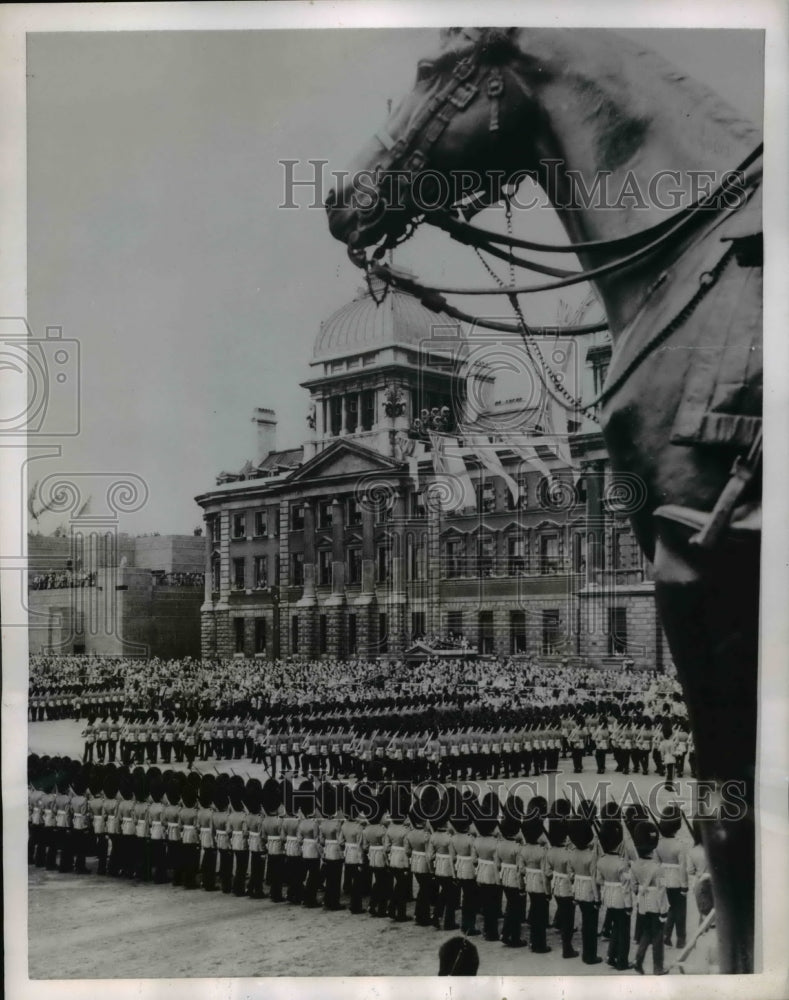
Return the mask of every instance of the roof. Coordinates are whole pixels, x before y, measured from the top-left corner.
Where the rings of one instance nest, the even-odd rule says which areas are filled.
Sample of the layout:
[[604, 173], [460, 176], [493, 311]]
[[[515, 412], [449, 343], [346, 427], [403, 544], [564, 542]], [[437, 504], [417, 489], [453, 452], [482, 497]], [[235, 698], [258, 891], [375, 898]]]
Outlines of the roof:
[[[437, 325], [443, 329], [442, 337], [447, 338], [446, 327], [457, 327], [460, 341], [461, 325], [444, 313], [430, 311], [414, 297], [391, 287], [380, 305], [373, 299], [368, 288], [362, 288], [354, 299], [340, 308], [321, 324], [313, 349], [313, 363], [361, 353], [392, 345], [418, 347], [431, 340], [433, 328]], [[383, 294], [383, 285], [379, 282], [380, 288], [376, 288], [376, 295]], [[432, 349], [441, 350], [442, 344], [438, 341]], [[446, 352], [449, 346], [445, 342], [443, 347]]]
[[256, 466], [248, 460], [240, 470], [236, 472], [221, 471], [217, 477], [217, 484], [222, 485], [232, 482], [265, 479], [284, 471], [290, 472], [299, 467], [303, 462], [303, 447], [294, 448], [269, 452], [262, 462]]

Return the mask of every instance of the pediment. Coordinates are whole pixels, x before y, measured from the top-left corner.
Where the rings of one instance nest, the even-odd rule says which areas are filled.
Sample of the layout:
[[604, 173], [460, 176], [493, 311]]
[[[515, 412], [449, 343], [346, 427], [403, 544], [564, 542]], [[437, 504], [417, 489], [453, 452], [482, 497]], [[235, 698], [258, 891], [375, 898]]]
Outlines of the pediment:
[[405, 466], [355, 442], [346, 440], [338, 440], [299, 468], [289, 477], [288, 482], [304, 482], [312, 480], [341, 479], [363, 476], [372, 473], [391, 473], [397, 475], [402, 474]]

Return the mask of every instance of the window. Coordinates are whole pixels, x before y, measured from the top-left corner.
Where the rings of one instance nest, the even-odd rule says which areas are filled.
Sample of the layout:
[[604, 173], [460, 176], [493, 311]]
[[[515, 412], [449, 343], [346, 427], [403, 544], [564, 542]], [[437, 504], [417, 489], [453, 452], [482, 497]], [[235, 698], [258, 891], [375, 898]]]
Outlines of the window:
[[390, 579], [391, 565], [391, 546], [387, 544], [385, 545], [380, 545], [377, 550], [377, 580], [379, 583], [386, 582]]
[[342, 397], [338, 395], [330, 397], [329, 403], [330, 431], [332, 437], [340, 434], [342, 426]]
[[219, 591], [221, 583], [221, 563], [218, 555], [213, 555], [211, 563], [212, 587], [212, 591]]
[[485, 654], [492, 654], [494, 650], [493, 615], [493, 611], [481, 611], [478, 617], [479, 639], [478, 648], [480, 653]]
[[319, 527], [322, 529], [327, 529], [332, 527], [332, 501], [328, 500], [324, 500], [319, 502]]
[[232, 561], [232, 584], [234, 590], [241, 590], [245, 589], [245, 582], [246, 560], [243, 558], [234, 558]]
[[293, 615], [291, 618], [291, 652], [295, 654], [299, 652], [299, 619], [298, 615]]
[[255, 618], [255, 653], [264, 653], [266, 649], [266, 639], [267, 635], [266, 622], [265, 618]]
[[426, 536], [420, 533], [418, 534], [408, 534], [407, 543], [408, 575], [410, 580], [414, 581], [426, 578]]
[[475, 484], [477, 512], [481, 514], [495, 512], [496, 508], [495, 489], [494, 483], [490, 480], [484, 481], [486, 482]]
[[353, 393], [345, 397], [346, 413], [346, 429], [349, 434], [355, 433], [359, 422], [358, 395]]
[[268, 559], [267, 555], [257, 555], [254, 560], [254, 585], [256, 589], [265, 589], [268, 585]]
[[463, 633], [463, 611], [451, 611], [447, 613], [446, 623], [447, 621], [447, 634], [457, 637], [462, 637]]
[[268, 511], [264, 509], [255, 512], [254, 525], [254, 532], [256, 537], [267, 537], [268, 533]]
[[557, 651], [560, 639], [559, 626], [559, 609], [544, 609], [542, 612], [542, 642], [541, 651], [543, 655], [552, 655]]
[[417, 611], [411, 613], [411, 631], [412, 639], [415, 640], [424, 636], [426, 632], [426, 616], [424, 611]]
[[446, 574], [447, 578], [457, 578], [463, 576], [465, 572], [465, 540], [456, 538], [448, 540], [445, 544], [446, 568]]
[[526, 616], [524, 611], [510, 611], [510, 650], [511, 654], [520, 654], [526, 652]]
[[234, 633], [234, 648], [236, 653], [243, 654], [245, 651], [244, 647], [245, 635], [245, 624], [243, 618], [238, 617], [233, 619]]
[[319, 585], [324, 586], [329, 586], [332, 582], [332, 551], [329, 549], [321, 549], [319, 552]]
[[625, 607], [609, 607], [608, 612], [608, 649], [609, 655], [616, 655], [626, 653], [628, 644], [627, 635], [627, 612]]
[[480, 535], [476, 541], [477, 569], [478, 576], [483, 577], [490, 577], [493, 573], [495, 558], [495, 538], [491, 535]]
[[559, 553], [559, 537], [558, 533], [542, 534], [539, 540], [539, 570], [541, 574], [555, 574], [560, 572], [561, 568]]
[[[372, 430], [375, 419], [375, 394], [374, 390], [366, 390], [361, 393], [361, 430], [368, 431]], [[366, 356], [364, 361], [373, 360], [373, 356]]]
[[592, 365], [594, 389], [595, 396], [599, 395], [603, 390], [609, 367], [611, 355], [611, 347], [606, 347], [601, 350], [597, 350], [593, 355], [590, 351]]
[[353, 498], [349, 498], [347, 501], [347, 522], [349, 526], [361, 525], [362, 521], [362, 510], [357, 500]]
[[357, 652], [357, 617], [355, 613], [349, 613], [347, 621], [347, 635], [348, 639], [347, 644], [348, 653], [354, 656]]
[[411, 493], [411, 517], [417, 519], [424, 519], [426, 515], [425, 495], [423, 491]]
[[217, 516], [212, 515], [206, 519], [207, 535], [210, 543], [217, 543], [219, 539], [219, 524]]
[[516, 576], [526, 573], [525, 540], [522, 535], [510, 535], [507, 539], [507, 574], [510, 576]]
[[528, 505], [528, 476], [524, 473], [516, 475], [515, 479], [518, 486], [518, 497], [517, 502], [513, 497], [511, 491], [507, 488], [507, 502], [509, 511], [517, 509], [525, 510]]
[[235, 539], [241, 539], [246, 537], [246, 520], [245, 513], [234, 513], [232, 516], [232, 537]]
[[356, 357], [348, 358], [347, 361], [347, 369], [353, 369], [358, 368], [360, 364], [360, 357]]
[[614, 526], [611, 535], [611, 567], [615, 570], [642, 570], [642, 560], [641, 551], [635, 541], [634, 536], [629, 527], [619, 526]]
[[379, 651], [383, 653], [388, 652], [388, 622], [386, 613], [379, 613], [378, 618], [378, 645]]
[[348, 548], [348, 583], [352, 585], [361, 583], [362, 569], [361, 548]]
[[290, 508], [291, 518], [291, 530], [296, 531], [304, 530], [304, 505], [301, 503], [292, 503]]
[[327, 618], [326, 614], [321, 614], [319, 617], [319, 627], [318, 631], [319, 653], [324, 654], [327, 652], [328, 645], [327, 624]]
[[587, 537], [585, 532], [575, 532], [572, 537], [572, 568], [574, 573], [579, 574], [585, 574], [587, 563]]
[[292, 553], [291, 558], [291, 583], [295, 586], [303, 586], [304, 580], [304, 557], [303, 553]]

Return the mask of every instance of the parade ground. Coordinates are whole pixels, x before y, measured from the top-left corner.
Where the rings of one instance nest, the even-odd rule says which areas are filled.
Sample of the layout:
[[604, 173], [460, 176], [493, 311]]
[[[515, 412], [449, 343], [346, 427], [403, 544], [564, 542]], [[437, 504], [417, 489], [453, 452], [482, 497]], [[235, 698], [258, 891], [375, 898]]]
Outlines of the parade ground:
[[[296, 976], [435, 976], [438, 948], [452, 933], [343, 911], [333, 912], [262, 900], [129, 881], [94, 875], [61, 874], [33, 867], [29, 869], [29, 976], [36, 979], [185, 978]], [[563, 961], [557, 930], [548, 930], [549, 954], [538, 954], [474, 937], [480, 956], [479, 975], [630, 975], [614, 972], [604, 963], [584, 966], [579, 958]], [[606, 793], [618, 801], [635, 790], [646, 802], [661, 780], [656, 774], [627, 776], [610, 771], [598, 777], [592, 756], [584, 757], [584, 774], [574, 775], [570, 760], [562, 758], [559, 775], [544, 775], [529, 779], [549, 801], [580, 786], [585, 797], [593, 797], [599, 781], [607, 782]], [[81, 756], [81, 725], [70, 720], [28, 724], [29, 750], [37, 754]], [[197, 770], [232, 770], [243, 775], [265, 778], [264, 768], [245, 761], [196, 762]], [[688, 894], [688, 936], [699, 924], [693, 893]], [[686, 778], [679, 782], [679, 799], [688, 800], [694, 784]], [[679, 953], [668, 947], [665, 960], [668, 967]], [[515, 779], [493, 783], [499, 791], [513, 785]], [[599, 939], [597, 953], [604, 957], [607, 941]], [[580, 940], [580, 917], [576, 918], [576, 941]], [[95, 859], [88, 859], [88, 867], [95, 870]], [[686, 830], [678, 835], [690, 843]]]

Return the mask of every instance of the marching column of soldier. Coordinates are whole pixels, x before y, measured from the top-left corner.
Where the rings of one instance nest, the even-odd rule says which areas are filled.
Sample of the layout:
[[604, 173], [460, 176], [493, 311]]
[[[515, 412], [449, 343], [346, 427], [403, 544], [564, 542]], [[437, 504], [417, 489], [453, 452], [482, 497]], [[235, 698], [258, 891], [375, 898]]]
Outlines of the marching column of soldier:
[[[62, 872], [89, 873], [88, 859], [96, 858], [95, 874], [224, 893], [335, 911], [348, 907], [349, 912], [455, 931], [539, 953], [552, 951], [546, 940], [549, 926], [558, 929], [562, 957], [593, 965], [605, 960], [597, 953], [601, 936], [609, 940], [605, 959], [613, 969], [645, 972], [644, 958], [651, 947], [655, 974], [665, 973], [664, 946], [686, 946], [686, 896], [691, 884], [700, 902], [709, 899], [709, 879], [696, 820], [693, 826], [694, 848], [688, 851], [678, 836], [684, 817], [675, 805], [652, 818], [644, 807], [606, 803], [598, 817], [595, 804], [561, 799], [550, 805], [539, 795], [525, 804], [512, 790], [503, 802], [492, 789], [481, 798], [473, 789], [432, 782], [337, 782], [314, 779], [244, 779], [240, 776], [97, 764], [31, 755], [29, 759], [29, 864]], [[575, 914], [580, 913], [580, 940], [575, 941]]]
[[640, 702], [618, 705], [606, 699], [573, 705], [567, 703], [495, 712], [487, 707], [427, 706], [408, 701], [384, 712], [378, 705], [361, 705], [356, 713], [327, 709], [274, 716], [265, 712], [198, 714], [150, 711], [126, 706], [124, 716], [89, 717], [83, 731], [85, 763], [164, 764], [246, 759], [263, 766], [270, 777], [297, 774], [373, 780], [450, 781], [526, 777], [559, 770], [561, 758], [570, 758], [576, 774], [583, 771], [585, 757], [593, 755], [598, 775], [606, 772], [612, 761], [620, 774], [656, 772], [669, 782], [684, 775], [686, 764], [695, 777], [695, 751], [686, 718], [674, 716], [667, 701], [650, 717]]

